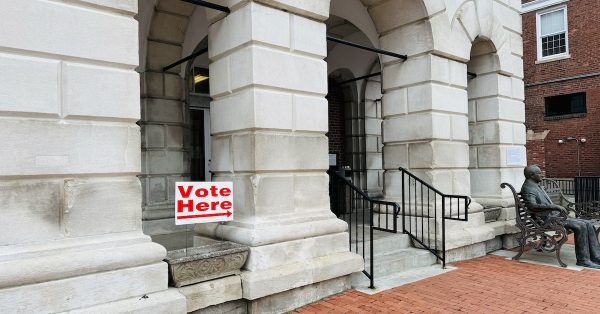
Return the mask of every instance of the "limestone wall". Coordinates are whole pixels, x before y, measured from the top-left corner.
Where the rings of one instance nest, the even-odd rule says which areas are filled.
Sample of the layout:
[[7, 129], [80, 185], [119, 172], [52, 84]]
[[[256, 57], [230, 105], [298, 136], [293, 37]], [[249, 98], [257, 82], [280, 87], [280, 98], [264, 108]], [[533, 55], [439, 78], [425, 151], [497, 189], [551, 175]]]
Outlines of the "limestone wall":
[[[58, 312], [95, 307], [122, 299], [120, 306], [141, 309], [145, 306], [135, 302], [146, 293], [154, 300], [155, 309], [170, 307], [176, 311], [185, 309], [185, 300], [177, 293], [167, 292], [167, 276], [164, 249], [142, 234], [140, 204], [141, 200], [140, 183], [136, 176], [140, 171], [140, 132], [136, 122], [139, 118], [139, 76], [134, 70], [138, 64], [137, 23], [133, 17], [137, 11], [137, 1], [27, 1], [9, 0], [2, 3], [0, 37], [0, 136], [5, 144], [0, 154], [0, 313], [35, 313]], [[111, 306], [103, 308], [109, 312], [119, 312]]]

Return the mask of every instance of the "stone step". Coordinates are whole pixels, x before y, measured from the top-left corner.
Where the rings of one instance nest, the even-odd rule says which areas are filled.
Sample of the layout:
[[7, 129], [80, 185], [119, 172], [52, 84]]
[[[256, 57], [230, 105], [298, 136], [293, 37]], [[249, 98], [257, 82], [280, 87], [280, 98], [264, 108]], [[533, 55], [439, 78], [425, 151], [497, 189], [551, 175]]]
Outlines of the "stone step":
[[[394, 250], [410, 248], [411, 246], [411, 242], [408, 235], [400, 233], [392, 233], [374, 230], [373, 235], [373, 239], [374, 253], [394, 251]], [[362, 227], [358, 229], [358, 244], [356, 240], [356, 234], [353, 228], [351, 237], [352, 243], [351, 251], [362, 255], [363, 245], [365, 245], [364, 240], [369, 241], [369, 235], [368, 228], [364, 228], [366, 240], [362, 238]], [[370, 254], [368, 241], [365, 248], [365, 253], [367, 256]]]
[[385, 276], [379, 277], [375, 277], [375, 289], [369, 289], [370, 281], [364, 274], [360, 273], [353, 274], [352, 279], [352, 287], [357, 290], [369, 294], [374, 294], [385, 290], [394, 288], [445, 273], [454, 270], [454, 268], [449, 266], [443, 269], [441, 264], [436, 264], [434, 265], [411, 269], [406, 271]]
[[[386, 252], [378, 252], [376, 251], [374, 268], [375, 278], [402, 272], [416, 268], [430, 266], [437, 263], [436, 257], [427, 250], [412, 248], [407, 248]], [[365, 260], [365, 269], [369, 272], [370, 264], [370, 258], [366, 257]]]

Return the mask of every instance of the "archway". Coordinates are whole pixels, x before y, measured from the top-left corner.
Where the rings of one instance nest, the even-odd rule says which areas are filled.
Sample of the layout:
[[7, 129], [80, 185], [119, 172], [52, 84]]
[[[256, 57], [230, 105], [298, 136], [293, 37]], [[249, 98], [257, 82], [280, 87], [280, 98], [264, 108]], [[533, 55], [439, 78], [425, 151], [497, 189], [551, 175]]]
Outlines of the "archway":
[[143, 231], [168, 249], [174, 249], [191, 246], [193, 237], [181, 226], [174, 226], [174, 186], [177, 181], [209, 180], [210, 141], [209, 90], [209, 61], [206, 53], [191, 60], [167, 69], [165, 67], [195, 52], [208, 47], [208, 29], [209, 25], [204, 8], [180, 1], [158, 0], [160, 1], [140, 1], [140, 5], [138, 18], [140, 23], [140, 49], [141, 107], [142, 116], [139, 122], [142, 134], [142, 171], [139, 177], [142, 184], [142, 203]]

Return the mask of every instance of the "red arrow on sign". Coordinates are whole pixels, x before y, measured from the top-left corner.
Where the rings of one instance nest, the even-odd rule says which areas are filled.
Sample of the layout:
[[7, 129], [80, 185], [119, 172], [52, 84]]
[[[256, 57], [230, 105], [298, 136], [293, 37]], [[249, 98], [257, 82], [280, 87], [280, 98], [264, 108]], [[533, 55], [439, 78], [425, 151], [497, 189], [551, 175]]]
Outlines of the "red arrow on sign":
[[233, 214], [229, 211], [224, 212], [226, 213], [220, 213], [204, 214], [194, 215], [182, 216], [178, 216], [177, 219], [184, 219], [203, 218], [212, 217], [225, 216], [229, 217]]

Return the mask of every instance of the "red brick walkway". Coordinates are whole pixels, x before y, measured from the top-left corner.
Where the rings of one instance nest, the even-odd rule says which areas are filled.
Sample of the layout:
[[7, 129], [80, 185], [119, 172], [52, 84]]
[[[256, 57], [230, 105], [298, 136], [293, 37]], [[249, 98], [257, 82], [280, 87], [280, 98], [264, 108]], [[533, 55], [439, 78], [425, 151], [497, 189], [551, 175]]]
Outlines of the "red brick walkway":
[[592, 270], [575, 271], [553, 267], [517, 262], [494, 256], [488, 256], [455, 264], [458, 269], [444, 274], [373, 295], [369, 295], [353, 290], [323, 300], [299, 309], [294, 313], [579, 313], [600, 313], [600, 271]]

